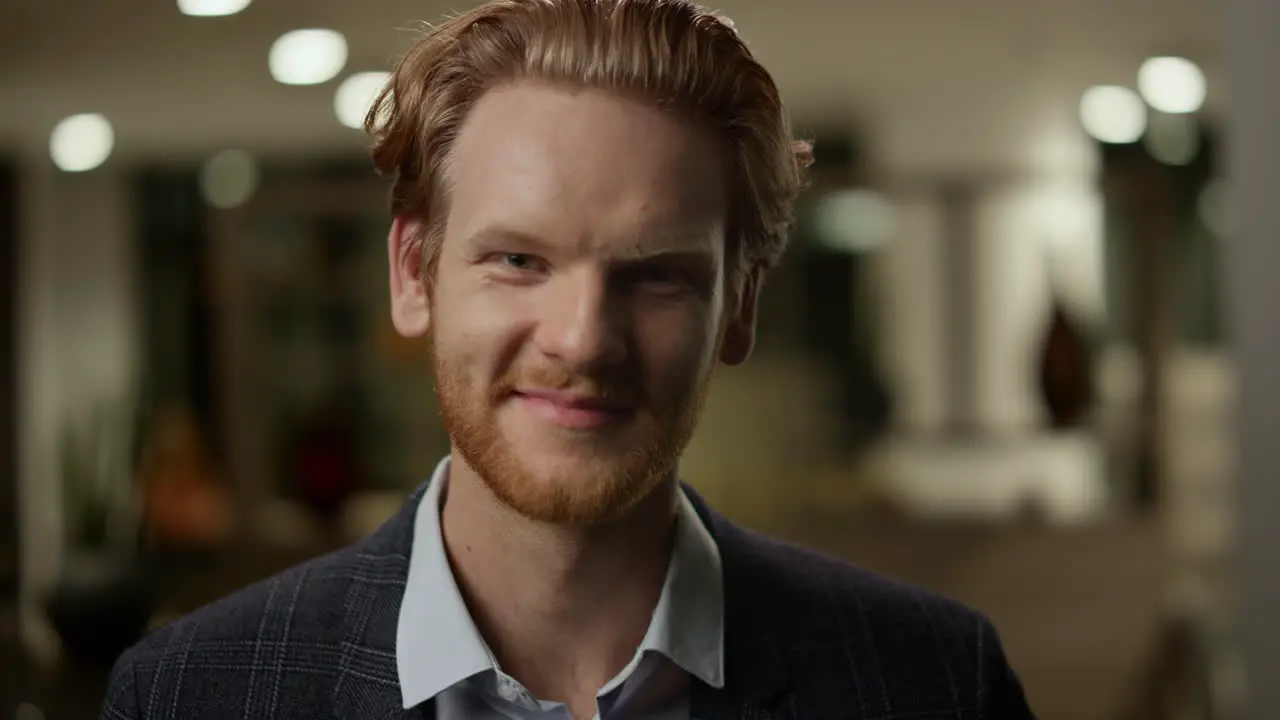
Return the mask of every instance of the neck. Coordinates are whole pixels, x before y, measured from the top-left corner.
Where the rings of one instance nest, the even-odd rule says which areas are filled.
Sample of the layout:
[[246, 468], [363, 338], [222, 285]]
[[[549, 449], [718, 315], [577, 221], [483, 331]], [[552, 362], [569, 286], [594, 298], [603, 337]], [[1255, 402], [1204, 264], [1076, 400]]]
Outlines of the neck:
[[594, 694], [629, 662], [647, 630], [664, 582], [673, 544], [678, 485], [673, 474], [623, 516], [607, 524], [589, 527], [563, 527], [536, 522], [514, 512], [489, 491], [482, 479], [454, 453], [442, 515], [442, 532], [452, 568], [475, 622], [503, 669], [542, 699], [574, 703]]

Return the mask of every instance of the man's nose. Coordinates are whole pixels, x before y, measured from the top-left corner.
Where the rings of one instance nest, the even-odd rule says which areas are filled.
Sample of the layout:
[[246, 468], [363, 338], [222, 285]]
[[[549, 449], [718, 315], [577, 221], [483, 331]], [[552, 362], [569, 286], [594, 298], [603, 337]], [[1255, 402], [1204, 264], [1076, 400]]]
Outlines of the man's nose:
[[607, 274], [597, 269], [583, 268], [572, 272], [566, 272], [552, 279], [545, 305], [541, 310], [536, 342], [543, 353], [577, 370], [587, 370], [593, 367], [613, 365], [625, 361], [627, 346], [622, 309], [610, 289]]

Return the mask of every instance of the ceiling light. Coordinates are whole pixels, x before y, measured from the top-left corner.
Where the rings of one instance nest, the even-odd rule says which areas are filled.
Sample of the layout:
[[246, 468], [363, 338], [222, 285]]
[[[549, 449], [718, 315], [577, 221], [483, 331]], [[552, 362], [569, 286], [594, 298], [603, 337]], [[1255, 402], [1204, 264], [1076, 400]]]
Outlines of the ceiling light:
[[71, 116], [64, 119], [55, 126], [50, 136], [50, 153], [55, 165], [62, 170], [69, 172], [79, 172], [91, 170], [101, 165], [109, 156], [114, 146], [114, 134], [111, 124], [103, 115], [95, 113], [86, 113]]
[[308, 85], [324, 83], [333, 78], [341, 71], [347, 61], [348, 51], [346, 40], [340, 32], [327, 29], [301, 29], [285, 33], [274, 42], [269, 52], [269, 66], [272, 76], [279, 82], [290, 85]]
[[365, 118], [377, 96], [387, 83], [391, 73], [374, 71], [356, 73], [344, 79], [335, 92], [334, 107], [338, 119], [344, 126], [355, 129], [362, 129]]
[[243, 10], [250, 4], [251, 0], [177, 0], [178, 9], [185, 15], [199, 17], [212, 17], [233, 15]]
[[1166, 113], [1182, 114], [1195, 112], [1203, 106], [1207, 90], [1205, 76], [1198, 66], [1186, 58], [1166, 56], [1148, 58], [1141, 66], [1138, 75], [1138, 89], [1142, 96], [1151, 107]]
[[1136, 142], [1146, 129], [1146, 109], [1137, 93], [1123, 86], [1104, 85], [1090, 88], [1083, 94], [1080, 104], [1080, 118], [1085, 131], [1095, 139], [1105, 143], [1122, 144]]

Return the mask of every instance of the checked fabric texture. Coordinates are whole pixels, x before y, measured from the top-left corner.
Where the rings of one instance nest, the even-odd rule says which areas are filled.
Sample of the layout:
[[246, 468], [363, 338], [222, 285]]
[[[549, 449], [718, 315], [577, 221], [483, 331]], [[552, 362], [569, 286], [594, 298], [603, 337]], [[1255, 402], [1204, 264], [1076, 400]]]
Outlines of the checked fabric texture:
[[[690, 488], [685, 489], [720, 548], [725, 578], [725, 688], [717, 690], [695, 681], [691, 691], [691, 715], [699, 720], [1033, 720], [1019, 680], [1007, 662], [995, 629], [985, 617], [948, 599], [891, 580], [838, 560], [739, 528], [714, 511]], [[397, 617], [405, 583], [416, 508], [424, 492], [421, 486], [392, 519], [365, 540], [257, 583], [154, 632], [118, 659], [102, 712], [103, 720], [270, 720], [330, 718], [369, 720], [434, 717], [430, 702], [405, 710], [398, 686], [395, 653]]]

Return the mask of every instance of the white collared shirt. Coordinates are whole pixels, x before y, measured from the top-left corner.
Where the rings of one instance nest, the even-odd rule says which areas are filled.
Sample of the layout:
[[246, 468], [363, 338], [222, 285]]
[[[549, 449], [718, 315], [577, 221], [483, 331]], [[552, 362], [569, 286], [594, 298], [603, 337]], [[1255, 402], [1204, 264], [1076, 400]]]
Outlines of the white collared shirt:
[[[446, 456], [436, 468], [417, 511], [407, 580], [397, 625], [396, 660], [404, 708], [409, 709], [434, 698], [438, 720], [505, 718], [516, 719], [571, 718], [567, 705], [539, 699], [500, 669], [475, 625], [464, 602], [447, 559], [440, 524], [441, 495], [448, 478], [449, 460]], [[630, 663], [597, 693], [598, 720], [689, 720], [689, 676], [716, 688], [723, 688], [723, 581], [718, 547], [682, 491], [678, 510], [676, 538], [662, 591], [646, 633]]]

